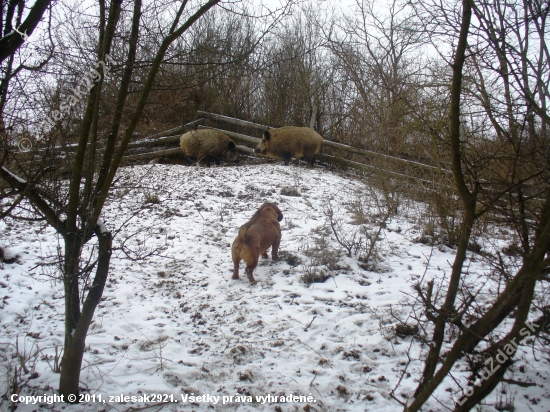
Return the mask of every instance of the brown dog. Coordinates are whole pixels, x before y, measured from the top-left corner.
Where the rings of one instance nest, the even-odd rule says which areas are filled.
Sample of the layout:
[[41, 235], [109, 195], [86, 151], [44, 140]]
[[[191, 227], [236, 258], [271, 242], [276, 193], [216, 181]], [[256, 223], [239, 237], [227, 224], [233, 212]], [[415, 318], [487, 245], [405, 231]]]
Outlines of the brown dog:
[[234, 270], [232, 279], [239, 279], [239, 265], [242, 258], [247, 264], [245, 272], [251, 284], [257, 283], [253, 276], [253, 270], [257, 267], [260, 254], [264, 258], [268, 258], [267, 251], [272, 246], [272, 259], [276, 260], [281, 237], [281, 232], [279, 222], [283, 219], [283, 215], [276, 204], [265, 202], [258, 210], [250, 220], [240, 227], [238, 235], [232, 245], [232, 258], [234, 265]]

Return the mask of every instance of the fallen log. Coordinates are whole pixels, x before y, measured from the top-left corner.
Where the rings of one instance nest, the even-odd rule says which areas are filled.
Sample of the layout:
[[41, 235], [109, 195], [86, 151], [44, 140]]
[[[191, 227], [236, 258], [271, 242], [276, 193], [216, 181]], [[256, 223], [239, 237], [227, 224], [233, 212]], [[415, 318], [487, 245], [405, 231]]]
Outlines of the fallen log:
[[184, 132], [196, 127], [201, 124], [206, 120], [202, 118], [197, 120], [178, 127], [167, 130], [148, 137], [142, 140], [137, 141], [129, 143], [129, 148], [152, 146], [160, 145], [173, 142], [179, 142], [181, 135]]
[[[316, 159], [332, 164], [339, 164], [362, 171], [372, 173], [373, 171], [377, 171], [402, 178], [414, 179], [416, 181], [430, 184], [433, 182], [413, 176], [381, 169], [378, 167], [360, 163], [324, 154], [317, 154]], [[122, 157], [122, 161], [123, 163], [139, 160], [154, 158], [164, 156], [182, 154], [180, 147], [163, 150]], [[237, 145], [236, 148], [238, 152], [266, 159], [274, 160], [273, 158], [257, 153], [255, 153], [253, 149], [242, 145]], [[245, 135], [224, 131], [219, 129], [215, 129], [226, 133], [232, 137], [237, 138], [230, 135], [239, 135], [239, 138], [246, 138], [245, 141], [249, 141], [250, 139], [259, 140]]]
[[331, 147], [335, 149], [341, 150], [352, 153], [359, 154], [367, 156], [377, 156], [388, 159], [393, 160], [400, 162], [406, 163], [413, 166], [436, 172], [437, 171], [451, 173], [451, 171], [445, 169], [441, 169], [437, 167], [413, 161], [379, 153], [371, 151], [359, 149], [343, 144], [326, 140], [322, 141], [324, 146]]
[[332, 164], [339, 164], [344, 165], [348, 167], [367, 172], [372, 173], [375, 171], [394, 176], [411, 179], [425, 183], [433, 184], [432, 182], [424, 179], [421, 179], [415, 176], [402, 174], [400, 173], [382, 169], [380, 167], [356, 162], [344, 159], [329, 155], [323, 154], [316, 155], [316, 159]]
[[219, 131], [225, 134], [234, 139], [245, 142], [250, 143], [257, 145], [261, 142], [261, 139], [242, 134], [228, 131], [225, 130], [212, 127], [201, 125], [197, 127], [200, 129], [210, 129]]
[[135, 148], [151, 146], [158, 146], [169, 143], [175, 142], [179, 142], [181, 135], [182, 134], [179, 134], [175, 136], [169, 136], [165, 137], [157, 138], [153, 140], [143, 140], [129, 143], [128, 147], [131, 148]]
[[236, 148], [238, 152], [247, 154], [252, 155], [256, 157], [262, 158], [270, 160], [278, 160], [261, 154], [259, 153], [254, 152], [254, 149], [245, 146], [239, 145], [237, 145]]
[[182, 154], [181, 148], [177, 147], [179, 148], [174, 148], [170, 149], [151, 152], [134, 155], [126, 156], [122, 157], [121, 162], [129, 162], [138, 160], [158, 157], [178, 154]]
[[[126, 156], [122, 158], [122, 162], [129, 162], [138, 160], [147, 159], [164, 156], [183, 154], [179, 147], [175, 148], [144, 153], [133, 155]], [[273, 159], [263, 155], [256, 153], [252, 149], [245, 146], [237, 145], [235, 149], [239, 152], [267, 159]]]
[[259, 124], [230, 117], [222, 115], [201, 111], [197, 111], [198, 114], [208, 118], [225, 122], [241, 126], [254, 128], [259, 129], [264, 131], [272, 128], [272, 127]]
[[199, 119], [181, 126], [176, 127], [162, 132], [160, 132], [146, 138], [147, 140], [154, 139], [161, 137], [169, 136], [173, 136], [177, 134], [181, 134], [189, 129], [197, 126], [205, 122], [205, 118], [201, 118]]

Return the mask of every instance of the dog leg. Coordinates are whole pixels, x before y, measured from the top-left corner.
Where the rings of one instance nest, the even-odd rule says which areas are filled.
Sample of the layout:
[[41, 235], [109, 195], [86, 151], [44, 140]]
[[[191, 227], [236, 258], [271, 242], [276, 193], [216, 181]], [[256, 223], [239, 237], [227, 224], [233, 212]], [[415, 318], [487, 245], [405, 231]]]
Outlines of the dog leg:
[[239, 269], [240, 259], [236, 260], [234, 260], [234, 269], [232, 279], [234, 279], [238, 280], [239, 278]]
[[280, 243], [281, 237], [278, 237], [274, 242], [272, 246], [272, 260], [277, 260], [278, 258], [278, 251]]
[[253, 271], [254, 269], [248, 266], [247, 266], [245, 270], [245, 272], [251, 284], [255, 285], [258, 282], [254, 279], [253, 275]]

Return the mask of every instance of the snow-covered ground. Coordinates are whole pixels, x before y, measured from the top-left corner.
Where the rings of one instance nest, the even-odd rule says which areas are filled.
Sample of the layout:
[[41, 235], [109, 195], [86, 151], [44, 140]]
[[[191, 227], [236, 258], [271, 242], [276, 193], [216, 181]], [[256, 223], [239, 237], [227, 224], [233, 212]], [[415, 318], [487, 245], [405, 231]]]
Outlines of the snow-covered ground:
[[[416, 241], [422, 233], [421, 205], [404, 202], [381, 230], [374, 263], [365, 266], [356, 256], [348, 257], [329, 229], [325, 213], [331, 206], [336, 222], [345, 226], [348, 234], [362, 226], [356, 225], [362, 205], [364, 227], [376, 232], [384, 207], [376, 210], [376, 193], [364, 182], [319, 168], [273, 164], [202, 168], [173, 165], [147, 165], [122, 168], [103, 216], [104, 223], [116, 233], [110, 276], [88, 336], [81, 380], [82, 394], [95, 396], [96, 402], [71, 406], [63, 404], [19, 405], [18, 410], [128, 410], [158, 403], [153, 394], [173, 394], [175, 402], [157, 406], [155, 410], [231, 410], [396, 411], [403, 407], [389, 395], [399, 383], [393, 395], [401, 401], [412, 395], [422, 370], [422, 347], [417, 339], [396, 336], [394, 328], [400, 321], [415, 324], [408, 316], [416, 293], [412, 286], [421, 279], [423, 284], [434, 277], [438, 283], [449, 273], [454, 251], [443, 246], [433, 248]], [[6, 392], [7, 369], [21, 366], [14, 357], [16, 349], [28, 359], [22, 395], [54, 395], [60, 376], [53, 372], [56, 350], [62, 350], [64, 299], [56, 267], [47, 263], [54, 261], [62, 244], [52, 229], [42, 223], [6, 220], [0, 223], [0, 245], [15, 262], [4, 264], [0, 271], [0, 352], [0, 396]], [[254, 273], [258, 285], [249, 285], [241, 261], [241, 280], [232, 280], [231, 244], [238, 230], [264, 201], [276, 202], [284, 214], [279, 261], [262, 260]], [[517, 411], [550, 411], [548, 361], [528, 345], [519, 350], [513, 378], [537, 383], [532, 387], [506, 386], [506, 394], [495, 391], [480, 410], [493, 412], [495, 402], [513, 401]], [[443, 410], [452, 405], [451, 396], [460, 397], [454, 378], [465, 386], [467, 377], [459, 368], [439, 388], [426, 410]], [[472, 280], [483, 272], [481, 258], [468, 261]], [[328, 277], [324, 283], [305, 283], [303, 277], [317, 273]], [[300, 196], [281, 195], [283, 187], [299, 192]], [[120, 403], [121, 394], [143, 398]], [[285, 402], [257, 397], [285, 395]], [[290, 395], [306, 397], [305, 402], [293, 402]], [[2, 400], [0, 410], [8, 410], [8, 402]]]

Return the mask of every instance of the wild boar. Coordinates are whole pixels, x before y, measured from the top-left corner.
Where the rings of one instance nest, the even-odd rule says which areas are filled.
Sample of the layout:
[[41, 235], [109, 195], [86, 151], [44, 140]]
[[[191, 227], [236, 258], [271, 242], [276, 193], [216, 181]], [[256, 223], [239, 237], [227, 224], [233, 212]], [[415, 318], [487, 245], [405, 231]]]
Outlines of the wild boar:
[[261, 143], [256, 146], [255, 151], [272, 158], [283, 159], [287, 166], [291, 158], [303, 158], [308, 161], [313, 165], [315, 161], [315, 156], [321, 152], [323, 142], [323, 138], [319, 134], [309, 127], [304, 127], [286, 126], [265, 131]]
[[216, 130], [208, 129], [198, 129], [183, 134], [180, 139], [180, 147], [185, 156], [188, 161], [195, 161], [205, 160], [208, 167], [214, 160], [218, 165], [221, 160], [228, 162], [232, 162], [238, 159], [235, 142], [223, 133]]
[[245, 271], [250, 283], [255, 284], [257, 283], [253, 276], [253, 271], [257, 267], [260, 254], [264, 258], [268, 258], [267, 251], [271, 246], [272, 260], [278, 259], [278, 252], [281, 236], [281, 231], [279, 222], [283, 219], [283, 214], [275, 203], [270, 203], [266, 202], [259, 208], [250, 220], [239, 228], [239, 232], [232, 245], [232, 258], [234, 265], [234, 269], [232, 279], [239, 279], [239, 265], [242, 258], [246, 263]]

